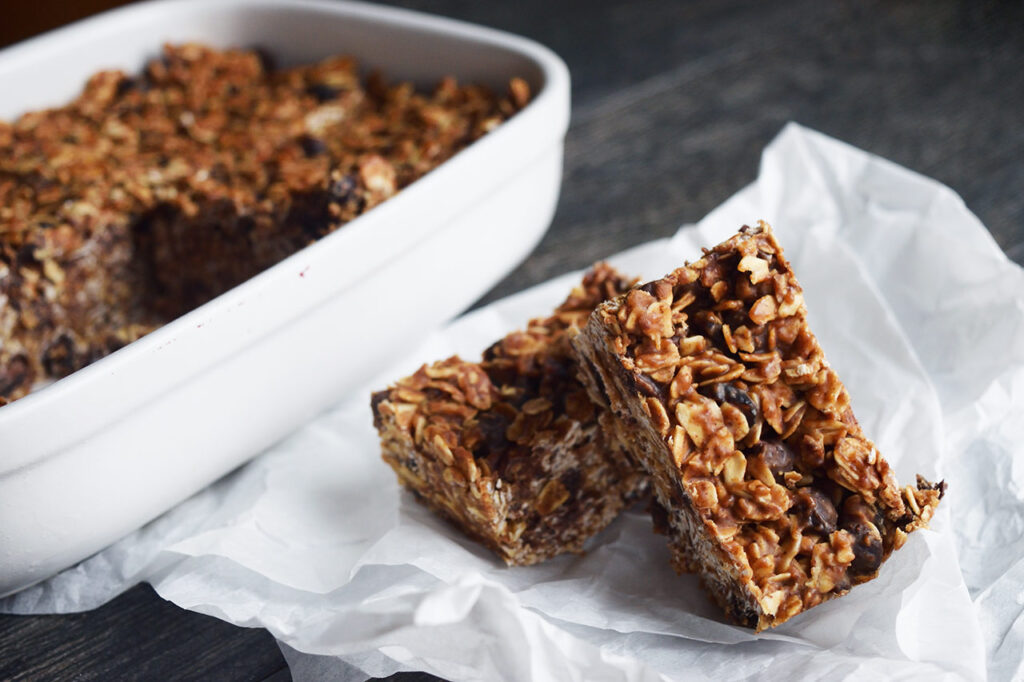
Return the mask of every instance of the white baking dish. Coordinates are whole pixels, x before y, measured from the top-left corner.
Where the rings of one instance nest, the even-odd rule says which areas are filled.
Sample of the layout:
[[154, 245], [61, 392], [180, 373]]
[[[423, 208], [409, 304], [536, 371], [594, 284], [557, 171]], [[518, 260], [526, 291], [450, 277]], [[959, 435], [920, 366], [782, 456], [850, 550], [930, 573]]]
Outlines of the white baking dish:
[[90, 74], [105, 67], [136, 71], [167, 42], [199, 41], [218, 46], [260, 47], [287, 66], [341, 53], [356, 55], [364, 67], [379, 69], [390, 77], [430, 84], [446, 74], [502, 89], [515, 74], [530, 82], [536, 98], [515, 117], [397, 195], [337, 231], [227, 293], [119, 351], [0, 410], [0, 595], [14, 592], [76, 562], [151, 519], [268, 446], [360, 384], [419, 335], [461, 311], [525, 257], [549, 225], [559, 192], [563, 139], [568, 124], [569, 86], [567, 68], [551, 51], [522, 38], [458, 22], [395, 9], [340, 2], [247, 0], [149, 2], [102, 14], [0, 52], [0, 117], [11, 119], [23, 111], [61, 104], [76, 95]]

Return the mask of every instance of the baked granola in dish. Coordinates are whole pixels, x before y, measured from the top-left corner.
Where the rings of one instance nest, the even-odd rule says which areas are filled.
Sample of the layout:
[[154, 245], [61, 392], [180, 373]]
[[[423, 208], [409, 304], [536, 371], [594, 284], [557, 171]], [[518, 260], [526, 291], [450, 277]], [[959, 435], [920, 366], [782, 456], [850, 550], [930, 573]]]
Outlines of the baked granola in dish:
[[387, 84], [380, 76], [360, 79], [354, 59], [338, 56], [312, 65], [273, 71], [256, 51], [187, 45], [169, 46], [136, 77], [115, 71], [96, 73], [76, 100], [60, 108], [27, 113], [0, 126], [0, 402], [24, 396], [37, 381], [62, 377], [228, 290], [382, 202], [508, 118], [525, 105], [531, 96], [526, 82], [514, 77], [505, 96], [446, 77], [429, 93], [417, 92], [410, 83]]
[[467, 362], [455, 357], [426, 366], [372, 397], [373, 422], [380, 433], [383, 459], [394, 469], [400, 483], [414, 493], [417, 499], [452, 522], [468, 535], [494, 550], [509, 565], [529, 565], [564, 552], [580, 552], [586, 540], [609, 524], [626, 507], [646, 494], [648, 478], [618, 441], [607, 414], [596, 409], [578, 379], [568, 340], [601, 301], [625, 292], [633, 284], [604, 263], [594, 267], [550, 317], [532, 320], [524, 331], [513, 332], [487, 349], [481, 362]]
[[862, 431], [851, 409], [849, 396], [808, 326], [802, 291], [769, 226], [763, 222], [706, 251], [700, 259], [600, 305], [573, 343], [590, 396], [610, 411], [622, 429], [633, 433], [625, 442], [651, 476], [658, 507], [655, 519], [669, 537], [673, 564], [679, 572], [696, 572], [712, 598], [737, 622], [760, 630], [775, 626], [876, 576], [884, 560], [905, 542], [909, 533], [927, 525], [946, 487], [918, 477], [916, 486], [899, 486], [889, 465]]

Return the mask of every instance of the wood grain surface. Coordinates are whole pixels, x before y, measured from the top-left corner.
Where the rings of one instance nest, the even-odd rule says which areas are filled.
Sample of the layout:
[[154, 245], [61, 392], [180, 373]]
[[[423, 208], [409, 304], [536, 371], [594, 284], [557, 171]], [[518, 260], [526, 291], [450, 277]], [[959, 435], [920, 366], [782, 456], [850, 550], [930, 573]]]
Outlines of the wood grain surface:
[[[673, 233], [681, 223], [696, 221], [755, 177], [761, 149], [792, 119], [940, 180], [958, 192], [1012, 259], [1024, 264], [1024, 5], [1020, 0], [867, 0], [846, 2], [734, 0], [593, 0], [494, 2], [467, 0], [405, 0], [395, 4], [497, 27], [534, 38], [554, 49], [568, 62], [573, 80], [573, 118], [567, 141], [562, 197], [552, 227], [536, 251], [479, 302], [488, 302], [633, 245]], [[99, 609], [83, 614], [37, 617], [0, 616], [0, 679], [65, 680], [166, 679], [288, 680], [291, 675], [272, 637], [264, 631], [241, 628], [179, 608], [160, 599], [148, 586], [138, 586]], [[10, 14], [0, 21], [0, 45], [117, 2], [26, 3], [37, 10]], [[402, 680], [434, 679], [421, 675], [405, 675]]]

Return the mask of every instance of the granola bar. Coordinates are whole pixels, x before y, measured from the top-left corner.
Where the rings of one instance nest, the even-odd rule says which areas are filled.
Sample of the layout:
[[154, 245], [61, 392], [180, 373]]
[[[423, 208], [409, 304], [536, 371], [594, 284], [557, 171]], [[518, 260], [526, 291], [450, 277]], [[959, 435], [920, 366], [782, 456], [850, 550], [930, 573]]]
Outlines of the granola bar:
[[310, 66], [271, 71], [256, 51], [220, 50], [189, 44], [168, 47], [136, 77], [112, 70], [93, 75], [78, 98], [62, 108], [28, 113], [10, 123], [0, 121], [0, 399], [15, 399], [27, 393], [35, 381], [64, 376], [229, 289], [382, 202], [524, 107], [530, 96], [526, 82], [514, 78], [505, 97], [444, 77], [430, 93], [416, 92], [410, 83], [387, 84], [379, 75], [361, 81], [354, 59], [338, 56]]
[[600, 301], [626, 291], [632, 284], [603, 263], [592, 270], [550, 318], [532, 320], [525, 331], [513, 332], [489, 348], [479, 364], [454, 358], [425, 366], [387, 390], [372, 395], [374, 423], [380, 433], [383, 459], [394, 469], [400, 483], [413, 492], [418, 500], [454, 523], [463, 532], [494, 550], [510, 565], [528, 565], [564, 552], [581, 552], [584, 542], [611, 522], [623, 508], [646, 494], [648, 480], [614, 436], [607, 415], [596, 410], [577, 378], [568, 340]]
[[735, 621], [762, 631], [876, 576], [883, 561], [904, 543], [908, 533], [927, 525], [945, 488], [918, 477], [916, 486], [899, 487], [889, 466], [858, 426], [848, 395], [807, 324], [802, 292], [768, 224], [742, 231], [669, 275], [600, 305], [573, 342], [590, 395], [612, 412], [622, 428], [632, 430], [631, 450], [650, 474], [658, 504], [656, 524], [667, 532], [676, 570], [697, 572], [708, 592]]

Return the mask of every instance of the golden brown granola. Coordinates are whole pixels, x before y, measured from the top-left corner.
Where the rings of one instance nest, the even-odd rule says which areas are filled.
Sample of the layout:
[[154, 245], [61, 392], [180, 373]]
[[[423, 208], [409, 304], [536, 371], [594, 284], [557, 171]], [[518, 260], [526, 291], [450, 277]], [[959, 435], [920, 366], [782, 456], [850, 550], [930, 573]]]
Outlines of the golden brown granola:
[[530, 90], [522, 79], [513, 79], [506, 97], [497, 97], [484, 88], [443, 78], [430, 93], [418, 93], [410, 83], [387, 84], [377, 75], [361, 83], [354, 59], [334, 56], [315, 65], [270, 71], [256, 52], [188, 45], [170, 46], [136, 78], [114, 70], [95, 74], [75, 101], [64, 107], [25, 114], [12, 123], [0, 122], [0, 397], [12, 399], [23, 396], [37, 379], [62, 377], [227, 290], [385, 200], [524, 107]]
[[550, 318], [532, 320], [525, 330], [512, 333], [490, 347], [479, 364], [453, 358], [426, 366], [371, 399], [375, 425], [380, 433], [384, 460], [394, 469], [400, 482], [417, 496], [418, 500], [446, 517], [467, 534], [494, 550], [509, 564], [528, 565], [563, 552], [580, 552], [585, 541], [610, 523], [623, 508], [646, 493], [647, 479], [604, 423], [607, 417], [596, 410], [578, 379], [568, 341], [599, 302], [625, 291], [633, 284], [602, 263], [594, 268]]
[[899, 486], [890, 467], [857, 425], [846, 390], [808, 327], [802, 291], [768, 225], [762, 222], [704, 253], [702, 258], [600, 306], [573, 342], [590, 396], [612, 411], [621, 429], [633, 432], [627, 444], [651, 475], [658, 504], [655, 525], [667, 531], [677, 571], [696, 571], [709, 592], [734, 620], [759, 630], [776, 625], [877, 575], [884, 558], [904, 544], [908, 533], [927, 525], [946, 486], [931, 484], [918, 477], [917, 486]]

